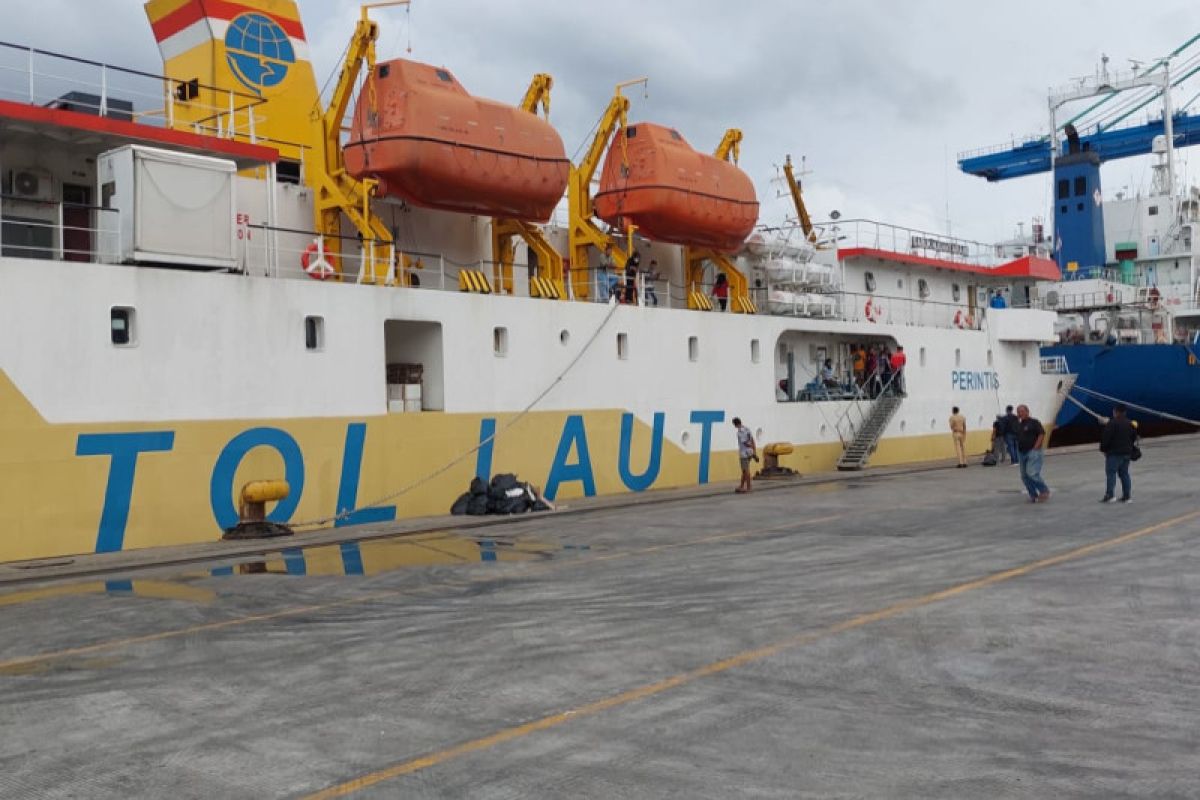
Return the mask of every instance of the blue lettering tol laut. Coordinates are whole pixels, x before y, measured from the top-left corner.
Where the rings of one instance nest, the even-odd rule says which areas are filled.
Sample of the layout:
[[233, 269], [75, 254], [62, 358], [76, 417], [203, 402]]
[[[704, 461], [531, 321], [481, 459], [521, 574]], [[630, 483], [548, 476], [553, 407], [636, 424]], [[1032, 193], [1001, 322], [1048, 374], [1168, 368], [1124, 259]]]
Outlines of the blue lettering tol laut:
[[174, 431], [82, 434], [77, 439], [76, 456], [106, 455], [112, 457], [94, 552], [116, 552], [122, 549], [127, 525], [138, 455], [144, 452], [165, 452], [173, 449]]
[[[566, 482], [581, 481], [585, 497], [595, 496], [596, 491], [583, 419], [582, 415], [569, 415], [566, 420], [546, 484], [545, 495], [550, 500], [554, 499], [561, 484]], [[578, 452], [577, 462], [568, 465], [567, 460], [573, 448]]]
[[342, 470], [337, 503], [337, 517], [335, 527], [390, 521], [396, 519], [396, 506], [380, 506], [355, 510], [361, 471], [361, 463], [366, 431], [366, 423], [350, 423], [347, 428], [344, 450]]
[[631, 451], [631, 444], [634, 422], [634, 415], [626, 412], [622, 417], [618, 462], [618, 469], [620, 477], [625, 486], [632, 491], [643, 491], [651, 487], [658, 476], [661, 466], [661, 457], [666, 415], [662, 412], [655, 412], [653, 420], [653, 431], [648, 465], [643, 473], [639, 475], [633, 474], [630, 467]]
[[692, 411], [690, 417], [692, 423], [702, 425], [701, 446], [698, 474], [698, 484], [707, 484], [709, 477], [709, 467], [711, 448], [712, 426], [717, 423], [723, 422], [725, 418], [725, 411]]
[[263, 446], [275, 449], [284, 460], [285, 478], [290, 488], [289, 496], [278, 503], [267, 517], [271, 522], [286, 523], [297, 508], [304, 488], [305, 470], [303, 456], [299, 446], [293, 437], [281, 429], [263, 427], [246, 430], [232, 439], [218, 456], [210, 482], [210, 502], [214, 518], [222, 531], [232, 527], [238, 523], [238, 514], [233, 502], [233, 481], [238, 467], [248, 452], [257, 447]]
[[476, 460], [476, 476], [485, 482], [490, 480], [491, 474], [497, 423], [495, 418], [482, 418], [480, 424], [479, 441], [480, 443]]

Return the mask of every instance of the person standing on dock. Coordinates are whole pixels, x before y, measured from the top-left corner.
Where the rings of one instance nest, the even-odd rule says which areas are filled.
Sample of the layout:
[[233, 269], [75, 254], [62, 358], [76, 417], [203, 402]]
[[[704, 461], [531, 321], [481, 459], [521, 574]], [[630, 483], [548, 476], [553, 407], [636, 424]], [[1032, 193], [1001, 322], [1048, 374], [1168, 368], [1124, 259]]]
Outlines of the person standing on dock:
[[741, 471], [741, 481], [735, 492], [740, 493], [747, 493], [752, 490], [750, 468], [750, 461], [758, 459], [755, 440], [748, 427], [744, 426], [739, 417], [733, 417], [732, 422], [736, 430], [739, 460]]
[[957, 468], [964, 468], [968, 467], [965, 451], [966, 429], [967, 431], [966, 419], [960, 412], [959, 407], [955, 406], [949, 419], [949, 424], [958, 461]]
[[1106, 491], [1100, 502], [1108, 503], [1113, 502], [1116, 479], [1120, 478], [1122, 490], [1121, 503], [1129, 503], [1132, 499], [1131, 495], [1132, 485], [1129, 469], [1136, 440], [1136, 431], [1127, 416], [1125, 405], [1119, 404], [1113, 407], [1113, 416], [1105, 425], [1102, 431], [1100, 449], [1105, 456]]
[[1006, 412], [1004, 417], [1005, 425], [1004, 439], [1007, 447], [1010, 460], [1014, 465], [1019, 463], [1019, 454], [1017, 441], [1019, 430], [1019, 419], [1014, 413], [1013, 405], [1006, 406]]
[[1042, 448], [1045, 440], [1045, 431], [1040, 421], [1032, 417], [1027, 406], [1022, 404], [1017, 406], [1018, 429], [1017, 440], [1021, 479], [1030, 497], [1030, 502], [1046, 502], [1050, 497], [1050, 490], [1041, 477], [1044, 455]]

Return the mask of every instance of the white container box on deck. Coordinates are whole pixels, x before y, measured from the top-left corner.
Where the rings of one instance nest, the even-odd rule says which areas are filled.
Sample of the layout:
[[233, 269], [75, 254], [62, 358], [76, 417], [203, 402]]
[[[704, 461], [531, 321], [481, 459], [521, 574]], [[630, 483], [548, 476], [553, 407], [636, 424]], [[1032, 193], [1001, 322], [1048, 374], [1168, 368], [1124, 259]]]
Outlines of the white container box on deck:
[[405, 410], [405, 403], [403, 400], [395, 399], [389, 399], [388, 404], [388, 413], [403, 413]]
[[232, 161], [141, 146], [131, 145], [101, 154], [97, 160], [97, 187], [102, 206], [118, 211], [119, 223], [114, 231], [104, 231], [101, 252], [112, 254], [119, 263], [151, 263], [222, 269], [236, 268], [238, 264], [236, 229], [235, 165]]
[[419, 412], [422, 410], [421, 401], [419, 400], [407, 400], [403, 401], [404, 410], [406, 413], [413, 412]]
[[387, 397], [389, 401], [401, 401], [405, 399], [404, 392], [404, 384], [390, 384], [387, 385]]
[[417, 383], [418, 384], [403, 384], [403, 399], [407, 401], [412, 400], [421, 400], [421, 384]]

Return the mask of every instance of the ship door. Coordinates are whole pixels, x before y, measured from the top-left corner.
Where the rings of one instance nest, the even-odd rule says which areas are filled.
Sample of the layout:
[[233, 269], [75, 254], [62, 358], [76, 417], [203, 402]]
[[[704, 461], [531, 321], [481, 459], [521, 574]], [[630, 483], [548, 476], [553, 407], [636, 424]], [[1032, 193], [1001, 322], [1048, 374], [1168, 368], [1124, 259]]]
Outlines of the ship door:
[[983, 290], [979, 287], [975, 286], [968, 286], [967, 292], [968, 306], [968, 316], [973, 319], [977, 319], [978, 299], [978, 294]]
[[90, 262], [92, 258], [93, 248], [91, 200], [91, 189], [87, 186], [64, 184], [63, 189], [62, 222], [62, 256], [65, 261]]

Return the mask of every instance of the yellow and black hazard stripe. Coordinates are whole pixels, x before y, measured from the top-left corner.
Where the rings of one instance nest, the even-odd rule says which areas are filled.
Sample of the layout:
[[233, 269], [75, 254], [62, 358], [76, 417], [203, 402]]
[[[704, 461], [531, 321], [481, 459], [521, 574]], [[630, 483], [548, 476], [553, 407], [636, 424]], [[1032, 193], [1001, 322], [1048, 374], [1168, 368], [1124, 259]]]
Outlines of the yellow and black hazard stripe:
[[530, 279], [530, 295], [533, 297], [539, 297], [547, 299], [562, 299], [562, 293], [557, 284], [552, 280], [548, 278], [533, 275]]
[[688, 294], [688, 308], [693, 310], [712, 311], [714, 307], [710, 298], [704, 293], [697, 291], [690, 291]]
[[732, 298], [732, 308], [735, 313], [753, 314], [757, 314], [757, 307], [749, 296], [743, 295]]
[[491, 285], [483, 272], [477, 270], [461, 269], [458, 275], [459, 287], [460, 291], [484, 294], [492, 294], [492, 289]]

